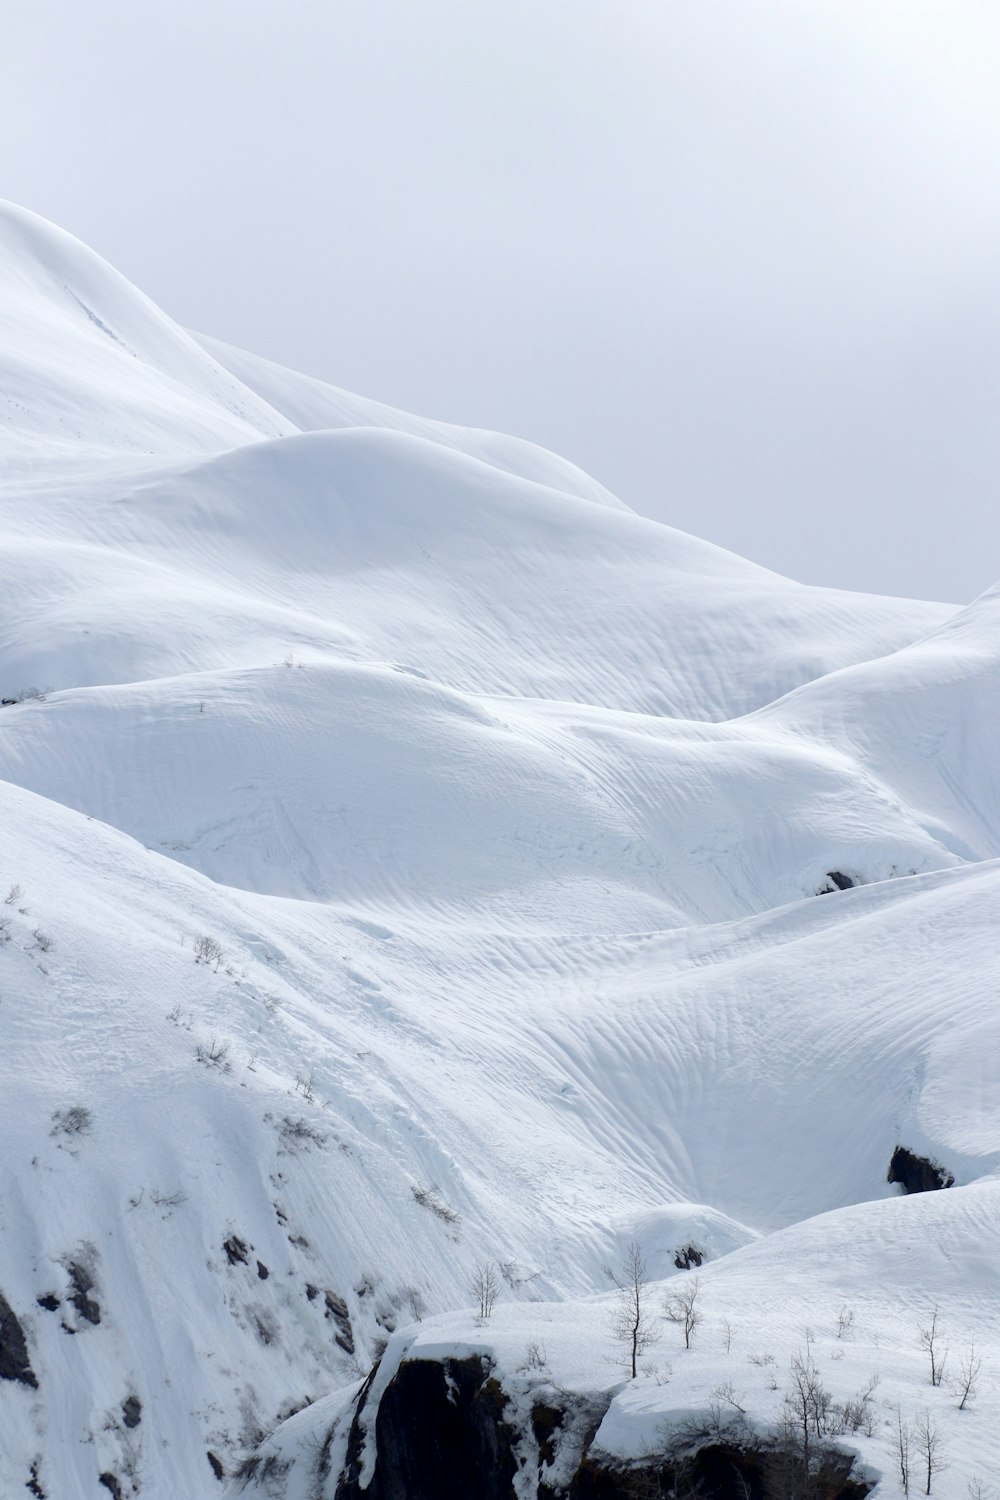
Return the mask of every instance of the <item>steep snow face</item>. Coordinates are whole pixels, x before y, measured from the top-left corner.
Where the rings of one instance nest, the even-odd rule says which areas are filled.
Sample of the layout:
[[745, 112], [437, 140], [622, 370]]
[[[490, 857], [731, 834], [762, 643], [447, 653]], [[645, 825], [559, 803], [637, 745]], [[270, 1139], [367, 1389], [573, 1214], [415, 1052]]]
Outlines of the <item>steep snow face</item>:
[[0, 301], [5, 319], [0, 361], [0, 410], [6, 450], [15, 457], [39, 452], [57, 459], [64, 453], [163, 455], [207, 452], [295, 430], [291, 425], [239, 383], [137, 289], [74, 238], [27, 211], [0, 202]]
[[[20, 1325], [33, 1381], [0, 1378], [0, 1489], [88, 1495], [209, 1496], [281, 1417], [365, 1373], [380, 1340], [421, 1316], [463, 1306], [476, 1263], [501, 1261], [513, 1336], [523, 1345], [533, 1321], [569, 1326], [606, 1281], [602, 1269], [635, 1236], [660, 1277], [693, 1245], [756, 1348], [766, 1336], [785, 1364], [800, 1334], [759, 1292], [795, 1264], [803, 1301], [844, 1296], [853, 1239], [872, 1276], [870, 1327], [889, 1327], [913, 1229], [973, 1245], [987, 1178], [1000, 1164], [996, 922], [1000, 807], [993, 741], [999, 674], [995, 593], [964, 610], [804, 588], [629, 511], [570, 465], [514, 440], [408, 417], [186, 334], [81, 245], [17, 209], [0, 220], [1, 386], [9, 452], [0, 509], [8, 565], [0, 598], [1, 697], [0, 781], [0, 1030], [5, 1068], [0, 1293]], [[900, 1202], [885, 1173], [899, 1143], [941, 1162], [960, 1184], [926, 1208]], [[964, 1330], [988, 1284], [962, 1250], [974, 1289], [941, 1282], [936, 1300]], [[707, 1367], [677, 1404], [730, 1377]], [[913, 1307], [935, 1282], [913, 1261]], [[288, 1429], [310, 1444], [317, 1429], [305, 1412]]]

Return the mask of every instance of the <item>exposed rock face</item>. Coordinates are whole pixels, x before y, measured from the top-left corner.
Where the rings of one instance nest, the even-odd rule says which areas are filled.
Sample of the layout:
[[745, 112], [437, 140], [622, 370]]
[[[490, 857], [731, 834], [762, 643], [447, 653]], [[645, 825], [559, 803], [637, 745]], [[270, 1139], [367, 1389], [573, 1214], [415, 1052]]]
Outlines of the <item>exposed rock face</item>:
[[893, 1153], [888, 1170], [887, 1181], [891, 1184], [899, 1183], [907, 1194], [938, 1190], [951, 1187], [954, 1183], [954, 1176], [944, 1168], [927, 1158], [920, 1156], [898, 1144]]
[[95, 1289], [94, 1278], [89, 1268], [82, 1263], [72, 1262], [67, 1267], [70, 1280], [70, 1293], [69, 1300], [81, 1318], [94, 1325], [99, 1324], [101, 1320], [101, 1311], [98, 1302], [88, 1294]]
[[25, 1334], [17, 1317], [5, 1298], [0, 1293], [0, 1378], [19, 1382], [37, 1389], [38, 1381], [31, 1367]]
[[349, 1309], [343, 1298], [331, 1290], [326, 1290], [324, 1298], [325, 1316], [333, 1321], [336, 1328], [335, 1341], [346, 1353], [352, 1354], [356, 1351]]
[[245, 1241], [233, 1233], [222, 1245], [229, 1265], [248, 1264], [249, 1247]]
[[827, 883], [819, 889], [818, 894], [828, 894], [840, 890], [852, 889], [856, 883], [854, 879], [842, 871], [827, 871], [826, 878]]
[[507, 1400], [484, 1358], [475, 1356], [459, 1360], [403, 1362], [383, 1394], [376, 1417], [377, 1463], [371, 1485], [363, 1491], [359, 1485], [362, 1439], [359, 1417], [366, 1410], [363, 1392], [352, 1432], [345, 1474], [336, 1491], [336, 1500], [510, 1500], [516, 1465], [511, 1445], [513, 1435], [502, 1421]]
[[[627, 1466], [592, 1448], [601, 1411], [576, 1411], [573, 1397], [559, 1392], [559, 1401], [535, 1402], [521, 1424], [531, 1432], [519, 1430], [512, 1406], [484, 1355], [458, 1359], [404, 1361], [384, 1390], [376, 1413], [369, 1408], [375, 1371], [358, 1398], [344, 1469], [334, 1493], [335, 1500], [511, 1500], [529, 1493], [541, 1500], [649, 1500], [650, 1496], [696, 1495], [705, 1500], [781, 1500], [794, 1493], [804, 1500], [863, 1500], [873, 1486], [854, 1473], [854, 1456], [826, 1444], [815, 1445], [806, 1476], [796, 1448], [757, 1436], [747, 1427], [741, 1439], [694, 1431], [678, 1435], [676, 1448]], [[367, 1427], [373, 1420], [376, 1457], [370, 1485], [361, 1486]], [[537, 1452], [537, 1473], [530, 1479], [530, 1449]], [[555, 1482], [553, 1464], [558, 1454], [561, 1482]]]
[[665, 1457], [651, 1458], [642, 1464], [629, 1467], [604, 1466], [588, 1457], [582, 1462], [565, 1500], [650, 1500], [654, 1497], [695, 1497], [700, 1500], [787, 1500], [791, 1495], [803, 1500], [863, 1500], [873, 1485], [853, 1476], [854, 1461], [852, 1455], [824, 1446], [815, 1456], [807, 1478], [797, 1458], [786, 1451], [754, 1442], [746, 1447], [727, 1441], [710, 1441]]

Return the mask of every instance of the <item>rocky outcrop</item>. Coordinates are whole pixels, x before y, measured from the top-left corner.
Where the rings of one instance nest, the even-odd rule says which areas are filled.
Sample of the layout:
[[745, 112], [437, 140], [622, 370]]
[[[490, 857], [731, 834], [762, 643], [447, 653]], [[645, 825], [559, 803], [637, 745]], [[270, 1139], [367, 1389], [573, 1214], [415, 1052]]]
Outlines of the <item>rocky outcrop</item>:
[[101, 1320], [101, 1309], [96, 1299], [89, 1296], [96, 1286], [90, 1267], [75, 1261], [68, 1264], [67, 1269], [70, 1281], [70, 1294], [68, 1299], [82, 1319], [97, 1326]]
[[509, 1500], [517, 1466], [511, 1443], [515, 1435], [503, 1421], [507, 1398], [492, 1375], [489, 1361], [479, 1355], [461, 1359], [404, 1361], [384, 1391], [374, 1416], [377, 1457], [372, 1483], [364, 1490], [360, 1486], [364, 1425], [373, 1419], [366, 1402], [371, 1386], [362, 1392], [352, 1429], [344, 1475], [336, 1490], [336, 1500]]
[[355, 1343], [349, 1310], [346, 1302], [340, 1295], [328, 1289], [324, 1295], [325, 1317], [333, 1321], [336, 1330], [335, 1341], [347, 1354], [355, 1353]]
[[852, 877], [841, 871], [834, 870], [826, 872], [826, 882], [816, 894], [827, 894], [854, 888], [856, 882]]
[[335, 1488], [321, 1491], [335, 1500], [509, 1500], [529, 1494], [540, 1500], [646, 1500], [655, 1496], [694, 1494], [702, 1500], [782, 1500], [792, 1493], [806, 1500], [863, 1500], [873, 1486], [855, 1471], [854, 1456], [827, 1443], [815, 1443], [805, 1465], [793, 1439], [782, 1441], [755, 1433], [747, 1423], [733, 1429], [689, 1427], [677, 1433], [673, 1445], [627, 1465], [594, 1448], [594, 1440], [607, 1400], [588, 1409], [586, 1399], [549, 1386], [543, 1398], [526, 1403], [505, 1393], [488, 1356], [474, 1355], [462, 1358], [403, 1360], [378, 1397], [377, 1370], [372, 1373], [358, 1397], [348, 1442], [346, 1462]]
[[36, 1389], [38, 1381], [31, 1367], [25, 1334], [19, 1320], [4, 1296], [0, 1293], [0, 1379], [15, 1381]]
[[706, 1253], [700, 1248], [690, 1243], [676, 1249], [674, 1256], [674, 1264], [677, 1269], [686, 1270], [702, 1266]]
[[906, 1194], [926, 1192], [949, 1188], [954, 1184], [954, 1176], [940, 1165], [925, 1157], [920, 1156], [901, 1145], [897, 1145], [891, 1159], [887, 1176], [888, 1183], [901, 1185]]

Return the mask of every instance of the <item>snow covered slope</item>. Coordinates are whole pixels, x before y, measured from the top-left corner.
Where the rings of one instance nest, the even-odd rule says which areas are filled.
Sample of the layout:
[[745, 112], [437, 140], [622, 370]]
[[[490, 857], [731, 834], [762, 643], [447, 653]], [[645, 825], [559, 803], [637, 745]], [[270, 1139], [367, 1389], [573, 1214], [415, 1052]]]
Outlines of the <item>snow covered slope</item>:
[[[20, 209], [0, 213], [5, 583], [1, 597], [0, 813], [0, 1030], [4, 1062], [0, 1317], [0, 1492], [105, 1497], [114, 1486], [158, 1500], [218, 1495], [238, 1464], [284, 1416], [363, 1375], [391, 1330], [466, 1305], [471, 1269], [486, 1257], [503, 1263], [512, 1340], [526, 1342], [534, 1320], [571, 1323], [607, 1283], [601, 1268], [638, 1237], [658, 1277], [693, 1243], [750, 1350], [767, 1334], [783, 1362], [799, 1338], [797, 1311], [779, 1317], [759, 1291], [794, 1264], [804, 1300], [847, 1298], [869, 1277], [865, 1339], [934, 1296], [956, 1327], [972, 1323], [992, 1283], [980, 1252], [1000, 1159], [997, 912], [1000, 889], [997, 593], [964, 609], [805, 588], [631, 512], [571, 465], [515, 440], [412, 418], [184, 332], [80, 244]], [[898, 1143], [942, 1162], [960, 1186], [916, 1204], [885, 1182]], [[917, 1222], [929, 1245], [961, 1244], [961, 1279], [905, 1258]], [[646, 1401], [653, 1426], [678, 1389], [653, 1383], [616, 1396], [616, 1412]], [[941, 1486], [989, 1472], [985, 1416], [969, 1458]], [[886, 1364], [885, 1386], [917, 1379], [902, 1353]], [[427, 1336], [476, 1342], [460, 1317]], [[1000, 1362], [996, 1328], [985, 1318], [978, 1336]], [[675, 1404], [698, 1403], [710, 1372]], [[305, 1412], [288, 1431], [316, 1435]]]
[[[609, 1334], [615, 1307], [609, 1296], [529, 1305], [499, 1302], [488, 1321], [454, 1312], [399, 1331], [392, 1337], [370, 1391], [348, 1386], [286, 1422], [259, 1450], [261, 1481], [235, 1485], [229, 1494], [262, 1493], [301, 1500], [325, 1493], [318, 1460], [326, 1452], [342, 1462], [360, 1425], [361, 1486], [376, 1477], [380, 1455], [374, 1427], [380, 1401], [405, 1369], [455, 1366], [479, 1356], [505, 1396], [504, 1418], [519, 1464], [513, 1493], [530, 1496], [569, 1480], [582, 1458], [607, 1473], [620, 1464], [654, 1465], [666, 1455], [726, 1441], [737, 1450], [753, 1433], [781, 1432], [795, 1362], [810, 1371], [832, 1404], [821, 1435], [856, 1457], [855, 1478], [877, 1486], [878, 1495], [900, 1495], [899, 1426], [906, 1433], [911, 1489], [924, 1494], [927, 1462], [918, 1442], [921, 1420], [927, 1416], [937, 1437], [931, 1493], [953, 1495], [985, 1493], [996, 1472], [1000, 1395], [995, 1378], [978, 1377], [963, 1410], [961, 1369], [972, 1370], [983, 1350], [995, 1351], [1000, 1337], [1000, 1267], [991, 1249], [1000, 1215], [1000, 1183], [993, 1179], [945, 1195], [932, 1193], [823, 1215], [734, 1252], [698, 1272], [692, 1346], [659, 1310], [690, 1275], [647, 1288], [657, 1336], [635, 1381], [622, 1380], [622, 1349]], [[937, 1360], [947, 1344], [953, 1377], [933, 1385], [921, 1334], [931, 1326], [937, 1308]], [[545, 1438], [531, 1414], [563, 1416]], [[622, 1486], [619, 1494], [652, 1493]]]

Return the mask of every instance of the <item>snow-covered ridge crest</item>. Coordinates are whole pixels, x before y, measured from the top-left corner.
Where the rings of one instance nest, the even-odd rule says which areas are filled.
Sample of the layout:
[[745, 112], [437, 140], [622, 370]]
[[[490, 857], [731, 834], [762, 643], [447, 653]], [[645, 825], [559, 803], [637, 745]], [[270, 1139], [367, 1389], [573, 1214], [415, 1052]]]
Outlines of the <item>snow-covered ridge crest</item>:
[[[996, 932], [1000, 815], [996, 593], [965, 609], [806, 588], [628, 510], [571, 465], [519, 441], [410, 417], [188, 334], [71, 236], [15, 208], [0, 214], [0, 379], [6, 460], [0, 514], [7, 563], [0, 618], [0, 1034], [5, 1071], [0, 1238], [0, 1490], [208, 1500], [258, 1448], [295, 1484], [333, 1406], [346, 1411], [380, 1349], [484, 1351], [501, 1372], [544, 1342], [556, 1381], [614, 1395], [601, 1443], [647, 1442], [668, 1409], [694, 1408], [718, 1380], [723, 1306], [747, 1343], [788, 1367], [813, 1298], [834, 1379], [834, 1307], [857, 1304], [860, 1366], [883, 1341], [885, 1399], [919, 1407], [920, 1365], [903, 1336], [934, 1292], [955, 1341], [975, 1335], [998, 1363], [987, 1247], [1000, 1157]], [[635, 1239], [661, 1281], [700, 1253], [717, 1341], [687, 1382], [607, 1380], [607, 1275]], [[999, 1416], [985, 1383], [978, 1403], [953, 1419], [938, 1387], [928, 1396], [953, 1448], [946, 1500], [989, 1469]], [[900, 1143], [956, 1178], [956, 1189], [903, 1201], [885, 1177]], [[470, 1278], [485, 1259], [502, 1268], [502, 1309], [487, 1327], [467, 1315]], [[748, 1374], [759, 1419], [768, 1421], [766, 1374]]]

